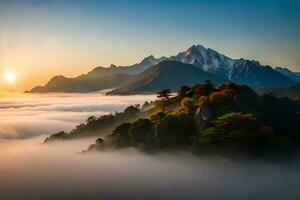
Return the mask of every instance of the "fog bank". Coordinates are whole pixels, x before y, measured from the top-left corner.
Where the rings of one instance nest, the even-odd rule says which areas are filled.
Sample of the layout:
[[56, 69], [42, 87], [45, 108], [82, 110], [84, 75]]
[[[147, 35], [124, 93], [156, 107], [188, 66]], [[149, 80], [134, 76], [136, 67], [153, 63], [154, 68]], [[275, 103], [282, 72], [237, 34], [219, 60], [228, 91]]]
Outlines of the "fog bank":
[[299, 185], [300, 181], [300, 164], [293, 163], [289, 165], [266, 163], [259, 161], [232, 161], [221, 158], [202, 158], [183, 152], [168, 154], [147, 155], [132, 149], [121, 151], [81, 154], [80, 151], [86, 149], [88, 145], [94, 142], [94, 138], [82, 140], [61, 142], [45, 145], [41, 144], [46, 135], [61, 130], [67, 131], [85, 120], [90, 115], [98, 116], [102, 114], [122, 110], [129, 105], [139, 103], [156, 98], [153, 96], [105, 96], [97, 93], [93, 94], [77, 94], [27, 95], [20, 97], [0, 100], [0, 200], [47, 200], [86, 199], [91, 200], [106, 199], [110, 200], [115, 199], [199, 199], [248, 199], [252, 200], [263, 199], [290, 199], [300, 199]]
[[129, 105], [141, 104], [147, 101], [155, 99], [154, 95], [115, 96], [106, 96], [101, 93], [91, 93], [87, 94], [43, 94], [39, 95], [31, 94], [24, 94], [16, 96], [12, 98], [0, 98], [0, 138], [26, 138], [38, 135], [48, 135], [62, 130], [65, 131], [69, 131], [77, 125], [85, 121], [87, 117], [92, 115], [99, 116], [103, 114], [112, 113], [117, 111], [121, 111]]
[[110, 152], [103, 152], [88, 154], [80, 154], [76, 153], [91, 143], [92, 139], [45, 145], [41, 145], [42, 137], [23, 140], [0, 140], [1, 149], [0, 154], [1, 161], [0, 170], [0, 199], [120, 199], [265, 199], [299, 199], [300, 195], [299, 187], [300, 177], [299, 164], [283, 165], [252, 161], [235, 162], [220, 158], [200, 158], [187, 153], [146, 155], [133, 150]]

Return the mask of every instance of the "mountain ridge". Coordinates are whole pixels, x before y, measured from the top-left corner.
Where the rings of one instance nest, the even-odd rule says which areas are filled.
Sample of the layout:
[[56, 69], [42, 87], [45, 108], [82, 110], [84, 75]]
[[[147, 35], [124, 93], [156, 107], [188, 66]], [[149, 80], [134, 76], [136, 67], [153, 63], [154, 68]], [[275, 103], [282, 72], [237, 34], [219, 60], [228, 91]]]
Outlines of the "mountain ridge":
[[275, 67], [275, 70], [290, 78], [295, 81], [299, 83], [300, 83], [300, 72], [294, 72], [286, 68], [282, 67]]
[[[156, 58], [152, 55], [146, 57], [140, 62], [130, 66], [117, 66], [112, 64], [110, 67], [97, 67], [87, 73], [74, 78], [58, 77], [57, 76], [53, 78], [44, 86], [38, 86], [29, 91], [34, 93], [37, 92], [91, 92], [99, 90], [123, 87], [132, 83], [143, 80], [145, 78], [142, 73], [150, 68], [154, 67], [164, 61], [174, 61], [186, 64], [191, 64], [200, 69], [217, 77], [242, 84], [246, 84], [253, 88], [283, 88], [298, 83], [291, 76], [281, 70], [267, 66], [262, 65], [257, 61], [241, 59], [233, 59], [214, 50], [200, 45], [193, 45], [185, 51], [178, 53], [176, 56]], [[289, 74], [293, 74], [294, 72], [289, 71]], [[170, 77], [171, 80], [177, 77]], [[188, 77], [186, 81], [188, 82]]]
[[[162, 90], [166, 88], [170, 89], [172, 91], [177, 91], [181, 85], [186, 85], [191, 86], [197, 83], [204, 82], [206, 80], [210, 80], [214, 83], [219, 83], [227, 81], [217, 77], [196, 67], [196, 66], [175, 61], [163, 61], [156, 65], [146, 70], [141, 74], [139, 74], [145, 78], [124, 86], [123, 86], [108, 93], [109, 94], [126, 94], [147, 93], [151, 93]], [[171, 79], [168, 77], [176, 77], [176, 80]]]

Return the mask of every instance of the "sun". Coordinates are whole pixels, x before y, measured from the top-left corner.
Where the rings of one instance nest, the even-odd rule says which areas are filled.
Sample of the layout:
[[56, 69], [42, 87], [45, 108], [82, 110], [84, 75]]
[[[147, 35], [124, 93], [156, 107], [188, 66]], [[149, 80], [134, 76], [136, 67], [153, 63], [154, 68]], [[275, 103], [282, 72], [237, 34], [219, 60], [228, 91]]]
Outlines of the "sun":
[[7, 82], [11, 82], [11, 83], [16, 81], [16, 79], [17, 77], [15, 72], [11, 71], [8, 71], [4, 73], [4, 78]]

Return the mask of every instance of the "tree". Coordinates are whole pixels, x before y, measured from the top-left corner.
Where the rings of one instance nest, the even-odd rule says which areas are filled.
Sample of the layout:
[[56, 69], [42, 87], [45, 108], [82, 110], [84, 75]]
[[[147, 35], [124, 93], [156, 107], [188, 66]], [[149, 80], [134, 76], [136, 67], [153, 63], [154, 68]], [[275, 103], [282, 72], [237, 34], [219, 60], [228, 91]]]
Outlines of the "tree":
[[98, 119], [94, 116], [89, 116], [91, 117], [88, 117], [87, 121], [86, 119], [87, 124], [89, 124], [94, 122]]
[[202, 87], [202, 94], [205, 95], [210, 95], [210, 93], [215, 92], [213, 91], [217, 91], [216, 90], [214, 86], [210, 80], [206, 80], [203, 86]]
[[158, 112], [157, 114], [153, 115], [150, 117], [152, 122], [154, 122], [156, 126], [160, 126], [159, 125], [164, 118], [165, 118], [166, 114], [163, 112]]
[[169, 94], [171, 93], [170, 89], [166, 89], [164, 90], [163, 90], [159, 92], [157, 92], [157, 98], [162, 99], [160, 100], [165, 100], [169, 99], [171, 95]]
[[257, 122], [255, 118], [252, 114], [246, 113], [248, 114], [238, 113], [230, 113], [217, 118], [217, 119], [212, 122], [212, 126], [208, 128], [203, 131], [200, 139], [201, 143], [212, 144], [222, 144], [224, 141], [240, 139], [242, 135], [242, 134], [252, 132], [257, 129]]
[[225, 105], [229, 104], [233, 104], [234, 102], [234, 98], [235, 94], [233, 90], [224, 90], [220, 91], [212, 92], [209, 96], [211, 103], [216, 105], [219, 104]]
[[185, 85], [183, 86], [182, 86], [178, 92], [178, 96], [179, 98], [183, 98], [186, 97], [191, 90], [191, 88]]
[[208, 96], [201, 96], [199, 99], [199, 105], [202, 106], [207, 106], [211, 104], [210, 99]]
[[195, 123], [192, 117], [185, 115], [181, 115], [177, 116], [173, 115], [167, 115], [162, 121], [159, 126], [157, 130], [157, 134], [159, 141], [159, 146], [162, 148], [178, 148], [181, 146], [187, 145], [191, 142], [191, 138], [195, 133]]
[[97, 138], [96, 141], [96, 145], [102, 145], [104, 141], [105, 140], [101, 138]]
[[151, 120], [147, 119], [138, 119], [131, 124], [129, 130], [129, 135], [132, 142], [135, 145], [142, 143], [143, 144], [146, 146], [150, 146], [154, 145], [155, 136], [154, 135], [155, 131], [154, 124]]
[[197, 99], [201, 96], [203, 95], [202, 92], [202, 85], [200, 84], [195, 84], [192, 89], [193, 91], [193, 98]]
[[186, 97], [183, 99], [182, 98], [181, 105], [183, 108], [185, 112], [186, 113], [190, 115], [193, 115], [195, 113], [195, 109], [194, 100], [192, 98]]
[[112, 135], [116, 142], [117, 147], [126, 147], [130, 145], [129, 131], [130, 127], [130, 123], [123, 123], [115, 128]]
[[150, 108], [151, 106], [151, 105], [147, 100], [142, 106], [142, 110], [144, 111]]
[[129, 116], [133, 116], [139, 113], [140, 111], [140, 109], [136, 106], [131, 106], [127, 107], [124, 111], [124, 114]]
[[221, 116], [217, 120], [213, 121], [212, 126], [208, 128], [203, 131], [199, 141], [199, 145], [209, 145], [217, 150], [218, 147], [222, 152], [232, 150], [236, 151], [237, 149], [253, 153], [259, 153], [268, 150], [272, 150], [278, 147], [283, 148], [287, 144], [285, 139], [281, 137], [274, 135], [274, 129], [268, 126], [265, 126], [258, 121], [252, 114], [248, 113], [232, 113]]

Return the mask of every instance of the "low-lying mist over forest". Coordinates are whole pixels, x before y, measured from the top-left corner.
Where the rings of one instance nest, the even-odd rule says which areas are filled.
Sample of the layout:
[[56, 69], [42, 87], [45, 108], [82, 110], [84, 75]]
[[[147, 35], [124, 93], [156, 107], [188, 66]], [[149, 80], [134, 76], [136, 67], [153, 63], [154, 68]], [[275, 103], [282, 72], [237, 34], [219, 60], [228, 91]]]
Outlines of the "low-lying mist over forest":
[[272, 199], [297, 199], [300, 195], [298, 184], [300, 180], [299, 163], [285, 164], [269, 163], [255, 160], [235, 161], [219, 157], [200, 157], [184, 152], [180, 152], [152, 154], [145, 154], [133, 149], [129, 149], [114, 151], [107, 151], [83, 154], [79, 153], [96, 139], [92, 138], [46, 144], [41, 144], [46, 135], [61, 130], [69, 130], [79, 123], [85, 121], [86, 117], [94, 114], [98, 116], [105, 113], [119, 111], [132, 104], [142, 103], [146, 100], [154, 100], [155, 96], [125, 96], [121, 97], [107, 96], [100, 94], [91, 94], [87, 96], [69, 94], [65, 95], [28, 96], [23, 100], [17, 99], [7, 99], [2, 102], [1, 109], [0, 160], [0, 199], [152, 199]]
[[194, 156], [188, 153], [180, 152], [169, 154], [164, 153], [154, 155], [144, 154], [131, 149], [121, 151], [84, 154], [75, 153], [84, 148], [93, 140], [70, 141], [45, 145], [41, 144], [41, 136], [29, 139], [23, 140], [9, 140], [1, 141], [0, 157], [2, 161], [0, 167], [0, 199], [200, 199], [298, 199], [300, 193], [298, 184], [300, 180], [299, 164], [282, 165], [278, 164], [266, 163], [259, 161], [232, 161], [217, 157], [203, 158]]
[[151, 100], [155, 99], [155, 95], [137, 95], [124, 97], [114, 96], [106, 96], [101, 93], [91, 93], [89, 94], [61, 94], [39, 95], [32, 95], [28, 94], [19, 96], [12, 98], [1, 99], [0, 106], [0, 119], [1, 123], [0, 130], [0, 138], [26, 138], [38, 135], [48, 135], [61, 130], [68, 131], [73, 128], [78, 124], [85, 121], [88, 117], [93, 115], [98, 116], [109, 113], [113, 113], [117, 111], [121, 111], [129, 105], [140, 104], [147, 100]]

